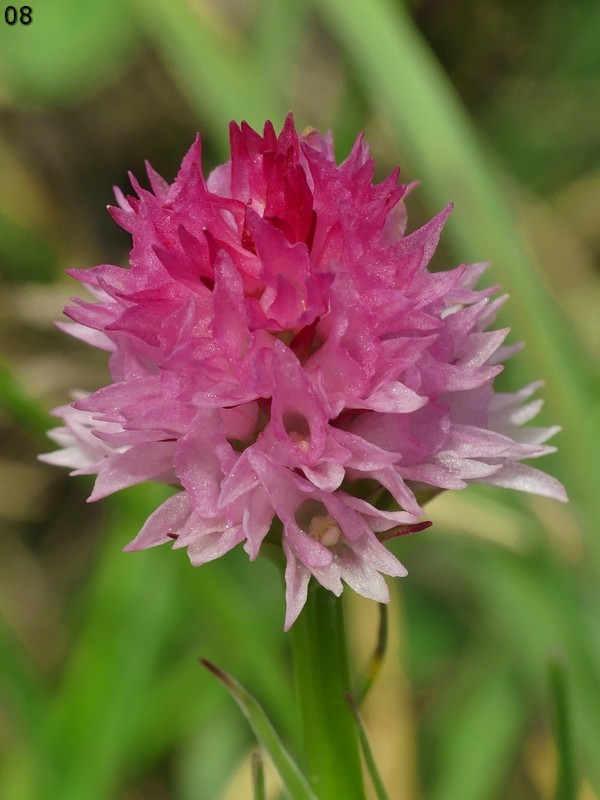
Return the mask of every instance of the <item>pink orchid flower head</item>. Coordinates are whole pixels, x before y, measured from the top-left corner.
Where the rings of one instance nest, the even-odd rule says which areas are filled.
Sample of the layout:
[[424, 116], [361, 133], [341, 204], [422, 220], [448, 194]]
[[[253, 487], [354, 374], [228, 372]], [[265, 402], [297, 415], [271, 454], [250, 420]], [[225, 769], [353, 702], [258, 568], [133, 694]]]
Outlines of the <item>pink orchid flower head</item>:
[[465, 488], [469, 483], [488, 483], [566, 500], [565, 490], [555, 479], [522, 462], [554, 450], [544, 443], [559, 429], [523, 427], [540, 410], [540, 401], [530, 399], [538, 383], [512, 394], [494, 392], [493, 380], [515, 348], [502, 345], [508, 330], [488, 330], [505, 297], [491, 299], [497, 289], [475, 289], [485, 265], [463, 265], [443, 273], [428, 270], [450, 206], [413, 233], [407, 234], [404, 199], [410, 187], [398, 183], [398, 171], [374, 185], [374, 164], [361, 135], [344, 163], [335, 162], [332, 137], [310, 130], [298, 135], [290, 114], [278, 136], [269, 121], [261, 135], [245, 123], [230, 126], [231, 158], [204, 177], [198, 137], [170, 185], [148, 165], [149, 191], [132, 179], [136, 197], [116, 192], [118, 204], [109, 213], [133, 238], [128, 268], [106, 265], [70, 271], [92, 294], [94, 302], [78, 300], [64, 311], [72, 321], [60, 327], [90, 344], [108, 351], [112, 383], [55, 411], [64, 423], [50, 434], [62, 448], [42, 458], [73, 469], [75, 474], [97, 474], [91, 501], [143, 481], [165, 481], [178, 490], [152, 514], [126, 550], [137, 550], [169, 542], [186, 549], [193, 565], [205, 564], [241, 543], [252, 560], [275, 529], [286, 560], [286, 630], [302, 610], [311, 577], [338, 595], [344, 582], [363, 595], [384, 603], [389, 597], [384, 575], [403, 576], [407, 571], [382, 543], [393, 536], [423, 528], [420, 492]]

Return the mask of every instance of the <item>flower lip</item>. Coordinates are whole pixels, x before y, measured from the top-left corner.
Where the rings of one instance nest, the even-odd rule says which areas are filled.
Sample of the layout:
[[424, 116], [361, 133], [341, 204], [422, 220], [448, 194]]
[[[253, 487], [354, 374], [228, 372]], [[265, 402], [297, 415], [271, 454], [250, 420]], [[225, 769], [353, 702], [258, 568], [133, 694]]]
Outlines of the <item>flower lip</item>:
[[302, 414], [295, 411], [284, 411], [282, 418], [283, 425], [289, 437], [300, 450], [305, 453], [310, 449], [310, 443], [311, 433], [309, 424], [307, 418]]
[[309, 527], [309, 533], [322, 544], [328, 547], [332, 547], [338, 543], [343, 535], [337, 522], [329, 516], [314, 516], [311, 520]]
[[295, 520], [301, 530], [320, 543], [327, 547], [332, 547], [338, 544], [342, 536], [342, 531], [340, 525], [331, 515], [323, 503], [319, 501], [311, 499], [306, 501], [299, 506], [295, 513]]

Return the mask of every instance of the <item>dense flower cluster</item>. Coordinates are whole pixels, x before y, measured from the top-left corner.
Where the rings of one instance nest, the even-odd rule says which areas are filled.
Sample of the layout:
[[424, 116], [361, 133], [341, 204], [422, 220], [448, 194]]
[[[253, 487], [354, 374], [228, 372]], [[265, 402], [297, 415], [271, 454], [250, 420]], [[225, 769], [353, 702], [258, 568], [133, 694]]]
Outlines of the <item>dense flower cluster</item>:
[[331, 136], [310, 131], [298, 136], [290, 116], [278, 137], [268, 121], [262, 136], [244, 123], [231, 125], [231, 159], [203, 178], [198, 138], [171, 186], [148, 166], [151, 193], [132, 181], [137, 197], [118, 195], [112, 215], [133, 237], [129, 269], [105, 265], [69, 273], [87, 286], [97, 302], [79, 301], [65, 312], [74, 322], [62, 326], [88, 343], [109, 351], [113, 383], [56, 411], [65, 423], [51, 435], [62, 448], [44, 459], [98, 476], [90, 501], [142, 481], [167, 481], [181, 489], [150, 516], [128, 551], [174, 541], [174, 547], [186, 547], [193, 565], [217, 558], [241, 542], [253, 560], [267, 534], [281, 542], [286, 558], [287, 628], [304, 606], [310, 575], [338, 595], [343, 581], [365, 596], [384, 602], [389, 596], [381, 573], [400, 577], [406, 570], [381, 542], [394, 535], [418, 528], [423, 515], [415, 489], [460, 489], [476, 481], [566, 498], [558, 481], [520, 462], [552, 450], [543, 444], [557, 429], [520, 427], [539, 411], [540, 401], [526, 402], [537, 387], [536, 383], [515, 394], [495, 393], [492, 382], [513, 349], [501, 346], [508, 330], [486, 331], [505, 298], [489, 300], [496, 290], [474, 288], [485, 267], [478, 264], [435, 273], [427, 271], [450, 207], [411, 235], [405, 235], [405, 185], [398, 185], [398, 171], [376, 186], [367, 146], [360, 136], [347, 160], [336, 166]]

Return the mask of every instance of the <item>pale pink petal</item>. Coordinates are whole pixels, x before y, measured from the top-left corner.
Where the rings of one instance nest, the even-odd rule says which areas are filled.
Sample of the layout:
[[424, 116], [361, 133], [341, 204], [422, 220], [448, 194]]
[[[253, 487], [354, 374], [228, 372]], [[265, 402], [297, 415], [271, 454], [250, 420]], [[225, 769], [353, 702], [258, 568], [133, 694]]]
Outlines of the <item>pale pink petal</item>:
[[127, 552], [131, 552], [156, 546], [167, 542], [176, 538], [186, 523], [191, 513], [191, 509], [188, 496], [185, 492], [180, 492], [168, 499], [152, 513], [136, 537], [123, 549]]
[[[484, 482], [494, 485], [540, 495], [564, 502], [569, 500], [564, 486], [555, 478], [533, 467], [517, 462], [510, 462], [505, 464]], [[484, 481], [476, 478], [473, 482], [480, 483]]]

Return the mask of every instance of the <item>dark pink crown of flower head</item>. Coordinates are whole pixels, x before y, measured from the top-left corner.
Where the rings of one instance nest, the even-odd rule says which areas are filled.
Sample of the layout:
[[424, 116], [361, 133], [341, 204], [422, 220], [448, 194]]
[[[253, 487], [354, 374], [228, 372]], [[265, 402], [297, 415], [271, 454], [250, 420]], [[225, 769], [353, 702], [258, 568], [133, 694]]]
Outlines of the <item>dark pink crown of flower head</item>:
[[540, 401], [528, 401], [537, 383], [511, 395], [494, 392], [493, 381], [512, 349], [501, 346], [508, 330], [487, 331], [505, 297], [490, 300], [496, 289], [474, 290], [485, 265], [462, 266], [444, 273], [427, 271], [450, 206], [413, 234], [405, 235], [405, 185], [398, 185], [398, 171], [375, 186], [373, 161], [361, 135], [343, 164], [335, 163], [332, 138], [311, 130], [299, 136], [289, 115], [278, 137], [268, 121], [262, 136], [246, 124], [230, 124], [231, 159], [203, 177], [199, 137], [189, 151], [174, 182], [169, 185], [148, 164], [149, 192], [131, 178], [137, 197], [116, 193], [118, 204], [110, 213], [133, 237], [129, 268], [107, 265], [71, 272], [96, 298], [65, 309], [72, 322], [63, 325], [70, 333], [110, 353], [111, 384], [56, 411], [65, 423], [52, 434], [62, 448], [44, 459], [98, 476], [91, 501], [141, 481], [168, 481], [180, 489], [153, 513], [127, 550], [137, 550], [174, 540], [174, 547], [186, 547], [194, 565], [217, 558], [241, 542], [253, 560], [278, 517], [286, 561], [287, 629], [304, 605], [310, 575], [338, 595], [343, 580], [358, 592], [381, 602], [389, 599], [382, 573], [400, 577], [406, 570], [381, 542], [395, 534], [421, 527], [420, 490], [461, 489], [469, 483], [484, 482], [566, 499], [559, 482], [520, 461], [551, 451], [544, 443], [557, 429], [520, 427], [539, 411]]

